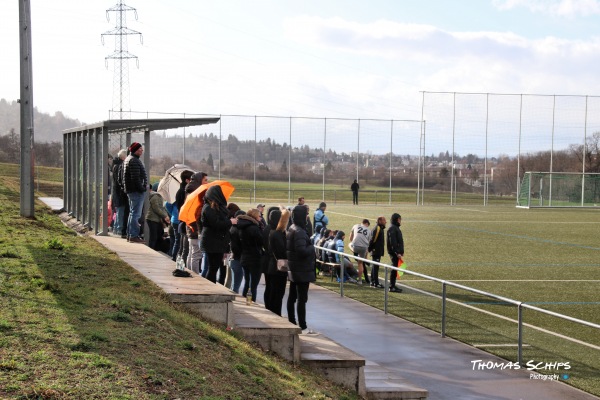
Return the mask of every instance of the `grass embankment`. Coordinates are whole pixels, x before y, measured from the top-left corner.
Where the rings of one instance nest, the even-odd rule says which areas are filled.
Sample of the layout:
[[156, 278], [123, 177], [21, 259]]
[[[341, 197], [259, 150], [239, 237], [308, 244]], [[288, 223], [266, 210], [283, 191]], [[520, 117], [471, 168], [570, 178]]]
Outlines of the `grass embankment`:
[[239, 339], [235, 332], [203, 321], [170, 303], [160, 290], [91, 238], [78, 236], [63, 226], [58, 217], [37, 204], [35, 220], [19, 217], [18, 178], [7, 178], [5, 170], [0, 176], [0, 202], [3, 208], [0, 222], [0, 398], [21, 399], [173, 399], [243, 399], [356, 398], [354, 394], [331, 384], [311, 372], [273, 357]]

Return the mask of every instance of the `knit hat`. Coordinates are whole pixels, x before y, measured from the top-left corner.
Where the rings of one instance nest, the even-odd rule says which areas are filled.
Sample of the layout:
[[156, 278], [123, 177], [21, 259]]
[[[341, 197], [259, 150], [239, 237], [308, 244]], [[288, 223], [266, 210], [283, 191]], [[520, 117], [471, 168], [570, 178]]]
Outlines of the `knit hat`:
[[129, 146], [129, 152], [132, 154], [136, 152], [136, 151], [142, 147], [141, 143], [135, 142]]

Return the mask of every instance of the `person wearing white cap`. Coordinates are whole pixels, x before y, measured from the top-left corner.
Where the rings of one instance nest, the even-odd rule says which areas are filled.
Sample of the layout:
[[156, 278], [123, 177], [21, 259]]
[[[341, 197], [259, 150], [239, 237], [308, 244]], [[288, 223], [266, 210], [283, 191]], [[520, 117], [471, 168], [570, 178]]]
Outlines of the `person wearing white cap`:
[[258, 203], [256, 207], [256, 209], [258, 209], [260, 213], [260, 217], [259, 221], [261, 230], [265, 228], [266, 226], [266, 220], [265, 220], [263, 215], [265, 207], [265, 204], [261, 203]]

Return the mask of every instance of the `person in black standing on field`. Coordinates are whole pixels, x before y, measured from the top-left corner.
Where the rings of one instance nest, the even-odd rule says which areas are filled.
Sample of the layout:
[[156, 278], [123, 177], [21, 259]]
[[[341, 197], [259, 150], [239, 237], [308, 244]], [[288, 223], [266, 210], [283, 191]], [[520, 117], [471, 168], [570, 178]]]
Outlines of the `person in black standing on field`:
[[[211, 186], [206, 192], [204, 199], [205, 203], [202, 208], [201, 217], [202, 232], [200, 236], [200, 245], [202, 252], [206, 254], [208, 269], [207, 279], [216, 284], [216, 277], [217, 273], [223, 266], [223, 255], [228, 251], [230, 238], [229, 233], [231, 226], [237, 224], [237, 218], [229, 218], [229, 212], [227, 208], [227, 202], [220, 186]], [[221, 284], [225, 283], [225, 276], [219, 278]]]
[[[401, 215], [395, 212], [391, 217], [391, 225], [387, 233], [387, 249], [393, 265], [394, 267], [398, 267], [398, 261], [401, 260], [404, 254], [404, 245], [402, 233], [400, 229], [401, 223]], [[391, 270], [390, 283], [390, 292], [402, 292], [402, 289], [398, 288], [395, 286], [397, 275], [397, 270]]]
[[286, 249], [289, 268], [289, 272], [290, 286], [287, 305], [288, 320], [292, 323], [296, 324], [296, 313], [297, 311], [298, 324], [305, 333], [313, 333], [309, 329], [307, 332], [306, 313], [306, 303], [308, 299], [309, 282], [314, 282], [316, 278], [314, 263], [315, 252], [314, 247], [310, 242], [310, 238], [306, 231], [306, 224], [308, 212], [306, 206], [295, 206], [292, 212], [292, 217], [293, 223], [290, 227], [286, 239]]
[[[368, 250], [371, 252], [372, 260], [376, 262], [380, 262], [381, 258], [385, 253], [385, 235], [384, 231], [386, 227], [386, 221], [385, 217], [381, 216], [377, 218], [377, 224], [372, 231], [372, 235]], [[371, 271], [371, 286], [377, 288], [384, 288], [379, 282], [378, 274], [379, 270], [379, 265], [373, 264]]]
[[358, 193], [360, 186], [357, 181], [356, 179], [355, 179], [351, 186], [351, 190], [353, 195], [353, 203], [354, 205], [358, 205]]

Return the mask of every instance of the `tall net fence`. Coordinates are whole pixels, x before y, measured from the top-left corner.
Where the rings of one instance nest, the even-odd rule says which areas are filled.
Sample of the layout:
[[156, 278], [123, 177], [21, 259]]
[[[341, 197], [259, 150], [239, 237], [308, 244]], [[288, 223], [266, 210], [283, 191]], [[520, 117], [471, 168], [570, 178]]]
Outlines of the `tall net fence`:
[[514, 199], [518, 196], [524, 173], [528, 171], [571, 172], [599, 172], [597, 160], [600, 135], [600, 96], [573, 96], [473, 93], [423, 92], [423, 117], [425, 124], [422, 155], [424, 160], [425, 189], [432, 189], [423, 193], [425, 201], [429, 197], [440, 196], [450, 204], [461, 204], [472, 202], [487, 204], [504, 201], [507, 196]]
[[[517, 204], [524, 172], [531, 171], [599, 173], [598, 149], [600, 145], [600, 96], [578, 96], [429, 92], [423, 92], [422, 120], [393, 120], [314, 118], [267, 116], [144, 113], [132, 112], [132, 118], [178, 118], [219, 117], [219, 123], [151, 133], [151, 174], [157, 179], [173, 164], [181, 163], [208, 173], [211, 179], [239, 179], [235, 195], [252, 202], [258, 198], [291, 202], [300, 194], [310, 200], [349, 202], [353, 200], [349, 188], [354, 179], [359, 181], [362, 201], [370, 203], [465, 204]], [[109, 148], [114, 153], [126, 147], [124, 134], [116, 134], [111, 137]]]
[[[243, 181], [236, 185], [235, 196], [249, 201], [264, 200], [291, 202], [301, 195], [308, 200], [321, 200], [335, 202], [352, 202], [350, 186], [355, 178], [361, 185], [361, 198], [370, 203], [416, 202], [421, 121], [338, 119], [265, 116], [212, 115], [208, 117], [219, 117], [219, 123], [162, 132], [151, 133], [151, 164], [150, 173], [154, 179], [160, 178], [168, 168], [175, 164], [185, 164], [194, 170], [208, 172], [210, 179], [235, 179]], [[147, 118], [207, 117], [207, 115], [182, 114], [142, 113]], [[111, 137], [111, 152], [122, 146], [122, 135], [116, 134]], [[137, 140], [133, 134], [130, 141]]]

